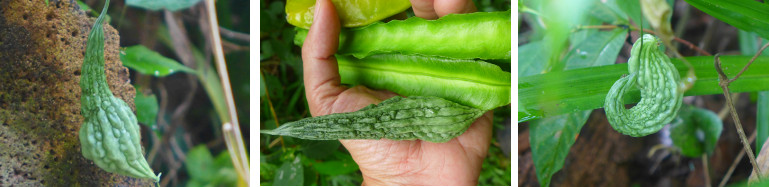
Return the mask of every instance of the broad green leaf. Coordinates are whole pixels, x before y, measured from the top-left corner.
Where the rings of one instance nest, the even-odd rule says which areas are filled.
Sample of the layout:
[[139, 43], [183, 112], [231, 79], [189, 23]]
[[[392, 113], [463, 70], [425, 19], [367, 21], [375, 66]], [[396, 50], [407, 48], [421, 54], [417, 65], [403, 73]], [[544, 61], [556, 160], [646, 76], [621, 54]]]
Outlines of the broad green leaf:
[[[519, 78], [518, 85], [519, 105], [534, 115], [552, 116], [579, 111], [602, 108], [605, 97], [614, 82], [627, 72], [627, 63], [577, 69], [560, 72], [534, 75]], [[713, 65], [714, 59], [710, 56], [685, 57], [693, 66], [698, 78], [693, 87], [685, 92], [684, 96], [701, 95], [722, 94], [722, 90], [718, 85], [718, 77]], [[769, 57], [759, 57], [741, 77], [730, 85], [731, 93], [750, 92], [769, 90], [769, 63]], [[722, 65], [727, 76], [732, 77], [746, 65], [753, 56], [721, 56]], [[626, 96], [624, 104], [637, 103], [640, 99], [640, 92], [632, 89]], [[688, 69], [679, 59], [670, 59], [681, 74], [685, 74]], [[519, 116], [519, 120], [525, 118], [532, 118], [537, 116]]]
[[680, 109], [679, 115], [671, 124], [671, 137], [675, 146], [681, 149], [683, 155], [695, 158], [699, 157], [704, 153], [712, 154], [723, 129], [723, 123], [717, 114], [709, 110], [695, 107], [690, 105], [686, 105]]
[[549, 186], [552, 175], [562, 168], [566, 157], [571, 147], [575, 141], [575, 138], [586, 121], [589, 115], [589, 112], [579, 112], [546, 118], [538, 120], [532, 121], [529, 126], [530, 134], [530, 140], [532, 152], [532, 156], [538, 180], [541, 186]]
[[[532, 146], [532, 152], [538, 179], [542, 186], [548, 186], [551, 176], [563, 167], [564, 160], [574, 142], [577, 135], [589, 116], [592, 110], [585, 110], [557, 116], [553, 116], [530, 122], [530, 139]], [[586, 40], [575, 46], [566, 56], [566, 70], [571, 69], [612, 64], [615, 60], [627, 34], [621, 29], [617, 29], [607, 32], [596, 32]]]
[[[638, 26], [643, 26], [643, 28], [651, 28], [649, 25], [649, 21], [645, 19], [642, 13], [641, 9], [640, 0], [617, 0], [616, 4], [618, 7], [620, 9], [627, 15], [630, 20], [634, 22], [634, 24]], [[641, 25], [638, 23], [643, 22], [643, 24]]]
[[[607, 24], [627, 24], [627, 19], [624, 14], [620, 14], [615, 11], [620, 11], [616, 7], [616, 3], [613, 1], [603, 2], [605, 1], [595, 1], [595, 5], [591, 8], [584, 21], [577, 26], [591, 26]], [[586, 39], [593, 39], [589, 36], [591, 36], [598, 32], [603, 32], [598, 29], [592, 29], [584, 28], [573, 32], [569, 38], [572, 47], [581, 43]]]
[[195, 73], [195, 71], [187, 67], [172, 59], [167, 58], [154, 51], [151, 50], [142, 45], [134, 45], [136, 46], [125, 47], [120, 53], [120, 59], [124, 65], [143, 74], [149, 75], [153, 75], [157, 77], [162, 77], [179, 71], [191, 73]]
[[209, 181], [213, 179], [217, 171], [215, 170], [214, 159], [212, 155], [208, 149], [205, 145], [201, 144], [201, 145], [196, 146], [188, 152], [186, 157], [185, 164], [186, 170], [190, 177], [199, 181]]
[[769, 5], [752, 0], [686, 0], [686, 2], [700, 10], [722, 21], [742, 30], [756, 33], [763, 38], [769, 38]]
[[575, 25], [582, 22], [585, 14], [589, 11], [594, 1], [592, 0], [549, 0], [544, 2], [542, 13], [547, 14], [542, 16], [546, 29], [543, 40], [543, 51], [547, 60], [547, 64], [545, 66], [545, 71], [561, 71], [564, 67], [564, 63], [561, 58], [562, 56], [562, 52], [567, 49], [567, 45], [568, 37]]
[[188, 8], [196, 4], [202, 0], [126, 0], [126, 5], [141, 8], [155, 11], [157, 10], [166, 9], [170, 11], [176, 11]]
[[273, 185], [278, 186], [301, 186], [304, 182], [304, 174], [303, 167], [301, 163], [300, 157], [295, 157], [294, 161], [285, 161], [282, 165], [278, 170], [275, 175]]
[[566, 69], [573, 69], [585, 67], [597, 66], [613, 64], [615, 62], [620, 50], [627, 35], [626, 29], [616, 29], [606, 32], [597, 32], [590, 36], [589, 39], [585, 40], [574, 47], [566, 56]]
[[540, 41], [536, 41], [520, 46], [518, 52], [518, 77], [539, 74], [544, 70], [546, 57], [545, 59], [542, 47], [543, 47], [543, 43]]
[[137, 93], [134, 100], [136, 106], [137, 114], [137, 120], [141, 123], [147, 126], [154, 131], [158, 132], [158, 128], [156, 126], [156, 122], [158, 111], [158, 102], [155, 94], [145, 95], [141, 93]]

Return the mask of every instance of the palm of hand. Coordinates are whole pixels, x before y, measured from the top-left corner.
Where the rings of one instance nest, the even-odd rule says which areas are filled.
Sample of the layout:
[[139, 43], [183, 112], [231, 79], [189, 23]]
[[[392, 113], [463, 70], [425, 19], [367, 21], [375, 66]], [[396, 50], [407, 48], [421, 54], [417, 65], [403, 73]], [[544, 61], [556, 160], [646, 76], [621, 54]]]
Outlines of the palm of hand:
[[[487, 111], [480, 119], [473, 123], [464, 134], [446, 143], [434, 143], [420, 140], [410, 141], [396, 141], [384, 139], [380, 140], [340, 140], [352, 155], [363, 173], [366, 185], [454, 185], [460, 184], [465, 185], [476, 185], [481, 163], [485, 156], [489, 145], [491, 129], [492, 113]], [[378, 103], [395, 95], [394, 93], [385, 91], [376, 91], [360, 86], [343, 90], [327, 108], [319, 109], [325, 113], [353, 112], [370, 104]]]

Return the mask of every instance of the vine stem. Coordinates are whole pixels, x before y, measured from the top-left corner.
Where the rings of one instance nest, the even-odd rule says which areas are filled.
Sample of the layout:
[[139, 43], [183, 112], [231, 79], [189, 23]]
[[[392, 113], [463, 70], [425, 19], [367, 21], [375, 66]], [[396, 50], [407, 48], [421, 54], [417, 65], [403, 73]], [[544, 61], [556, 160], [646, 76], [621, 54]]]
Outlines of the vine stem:
[[744, 150], [747, 154], [750, 161], [753, 166], [754, 170], [759, 177], [763, 176], [757, 163], [754, 154], [746, 137], [735, 108], [728, 87], [731, 82], [736, 81], [737, 78], [749, 68], [749, 67], [762, 52], [764, 50], [769, 46], [769, 44], [765, 44], [743, 68], [740, 72], [736, 74], [734, 78], [728, 79], [726, 75], [722, 70], [720, 61], [719, 54], [716, 54], [714, 58], [715, 60], [714, 65], [717, 72], [719, 76], [719, 86], [722, 88], [725, 98], [730, 109], [731, 116], [735, 123], [734, 124], [743, 145]]
[[[737, 166], [740, 163], [744, 156], [746, 152], [743, 149], [734, 160], [724, 177], [721, 181], [719, 185], [719, 187], [724, 187], [729, 180]], [[752, 143], [755, 139], [757, 134], [756, 131], [754, 131], [749, 139], [749, 142]]]
[[[682, 39], [678, 37], [674, 37], [674, 40], [685, 45], [691, 49], [693, 49], [704, 55], [708, 56], [712, 56], [712, 54], [698, 47], [692, 43], [686, 40]], [[588, 26], [580, 26], [576, 29], [613, 29], [622, 27], [626, 27], [626, 25], [621, 26], [617, 25], [590, 25]], [[647, 29], [644, 29], [641, 31], [657, 35], [657, 33], [651, 30]], [[634, 26], [629, 26], [631, 30], [639, 31], [642, 30]]]
[[237, 172], [244, 181], [249, 185], [249, 163], [238, 120], [235, 105], [224, 56], [217, 17], [214, 0], [206, 0], [205, 3], [209, 20], [210, 31], [214, 54], [218, 72], [224, 93], [226, 103], [230, 119], [222, 125], [223, 132], [229, 153], [235, 153], [230, 155], [234, 166]]
[[711, 181], [709, 171], [708, 161], [709, 161], [707, 154], [708, 153], [703, 153], [702, 156], [703, 171], [705, 180], [705, 186], [707, 187], [711, 187]]

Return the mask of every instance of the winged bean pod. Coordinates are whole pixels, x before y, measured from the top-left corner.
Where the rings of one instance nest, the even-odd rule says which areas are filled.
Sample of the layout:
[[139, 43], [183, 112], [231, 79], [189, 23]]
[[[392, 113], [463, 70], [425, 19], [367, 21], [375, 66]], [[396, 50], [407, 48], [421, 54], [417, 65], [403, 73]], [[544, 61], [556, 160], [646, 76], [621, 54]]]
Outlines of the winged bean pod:
[[[465, 14], [450, 14], [435, 20], [427, 20], [417, 17], [412, 17], [405, 20], [395, 20], [385, 23], [379, 22], [367, 26], [341, 31], [340, 36], [339, 48], [336, 54], [349, 55], [361, 58], [375, 54], [389, 53], [416, 54], [464, 59], [511, 59], [511, 30], [510, 11], [504, 12], [480, 12]], [[295, 44], [302, 46], [308, 32], [304, 29], [297, 29]]]
[[471, 106], [483, 110], [490, 110], [510, 103], [511, 86], [510, 82], [511, 76], [509, 72], [502, 71], [498, 66], [479, 60], [469, 60], [413, 55], [381, 54], [360, 59], [350, 56], [343, 56], [337, 55], [337, 59], [342, 83], [356, 85], [360, 84], [375, 89], [386, 89], [405, 96], [436, 96], [464, 105]]

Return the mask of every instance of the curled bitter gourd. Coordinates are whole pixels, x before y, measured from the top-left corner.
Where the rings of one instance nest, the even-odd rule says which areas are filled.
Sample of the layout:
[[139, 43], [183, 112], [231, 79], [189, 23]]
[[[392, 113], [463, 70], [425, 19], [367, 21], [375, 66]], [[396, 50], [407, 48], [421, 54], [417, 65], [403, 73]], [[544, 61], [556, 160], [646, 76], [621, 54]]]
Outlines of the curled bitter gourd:
[[375, 89], [386, 89], [405, 96], [436, 96], [464, 105], [474, 107], [485, 111], [509, 104], [511, 92], [511, 74], [502, 70], [499, 66], [480, 60], [450, 59], [446, 58], [416, 55], [380, 54], [360, 59], [350, 56], [336, 55], [342, 84], [363, 85]]
[[394, 140], [410, 140], [419, 139], [439, 143], [446, 142], [462, 134], [484, 112], [475, 108], [462, 105], [438, 97], [426, 96], [417, 96], [405, 98], [397, 96], [386, 100], [376, 105], [371, 105], [354, 112], [333, 114], [303, 119], [284, 124], [274, 130], [261, 130], [261, 133], [275, 135], [290, 136], [304, 139], [319, 140], [358, 139], [379, 139], [384, 138]]
[[[441, 56], [460, 59], [511, 59], [511, 28], [510, 11], [502, 12], [480, 12], [465, 14], [452, 14], [444, 16], [436, 20], [427, 20], [417, 17], [412, 17], [405, 20], [395, 20], [385, 23], [380, 22], [358, 28], [341, 31], [340, 36], [339, 48], [337, 54], [354, 56], [360, 58], [375, 54], [389, 53], [416, 54], [435, 56]], [[302, 45], [309, 30], [298, 29], [294, 42], [298, 45]]]
[[85, 56], [82, 68], [82, 74], [80, 82], [81, 91], [81, 112], [84, 118], [84, 123], [80, 126], [79, 136], [81, 144], [81, 151], [84, 157], [92, 161], [99, 167], [106, 171], [133, 177], [159, 180], [159, 176], [155, 176], [149, 165], [143, 156], [140, 140], [140, 133], [136, 117], [128, 105], [122, 100], [114, 96], [108, 86], [104, 72], [104, 37], [102, 22], [110, 1], [107, 0], [101, 13], [94, 24], [88, 38]]
[[[680, 76], [677, 70], [668, 57], [663, 52], [658, 39], [652, 35], [646, 34], [634, 44], [631, 50], [631, 56], [628, 62], [629, 75], [620, 79], [614, 83], [606, 97], [604, 106], [608, 120], [614, 129], [623, 134], [638, 137], [645, 136], [656, 132], [675, 118], [682, 104], [683, 91], [680, 87]], [[635, 87], [640, 89], [642, 100], [630, 109], [626, 109], [623, 102], [625, 92]]]

